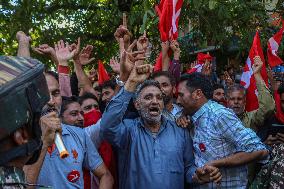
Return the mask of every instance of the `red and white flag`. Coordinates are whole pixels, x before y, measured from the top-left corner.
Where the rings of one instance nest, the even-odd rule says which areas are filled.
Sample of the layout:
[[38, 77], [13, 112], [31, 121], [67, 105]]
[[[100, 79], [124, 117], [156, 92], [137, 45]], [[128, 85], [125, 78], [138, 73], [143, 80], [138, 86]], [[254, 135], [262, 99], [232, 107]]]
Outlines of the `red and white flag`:
[[204, 64], [206, 60], [212, 61], [213, 57], [209, 54], [199, 53], [197, 55], [197, 65], [187, 71], [188, 74], [195, 72], [201, 72]]
[[277, 52], [279, 47], [281, 43], [282, 38], [284, 29], [284, 21], [282, 21], [282, 27], [274, 36], [269, 39], [268, 43], [267, 54], [268, 58], [268, 62], [270, 66], [270, 67], [274, 67], [283, 63], [282, 59], [277, 55]]
[[254, 57], [256, 56], [260, 56], [261, 60], [262, 60], [263, 64], [261, 72], [261, 75], [267, 86], [268, 80], [264, 57], [260, 39], [258, 32], [256, 32], [256, 34], [253, 40], [253, 43], [249, 53], [249, 57], [247, 58], [243, 73], [241, 77], [241, 85], [242, 85], [246, 88], [247, 92], [246, 99], [246, 111], [250, 112], [251, 111], [258, 109], [259, 106], [257, 96], [258, 96], [258, 92], [256, 86], [255, 78], [254, 78], [252, 66], [254, 63]]
[[[158, 26], [160, 34], [160, 38], [162, 42], [163, 42], [167, 41], [171, 39], [176, 40], [178, 37], [178, 23], [180, 15], [183, 2], [183, 0], [161, 0], [159, 5], [156, 6], [155, 9], [159, 17], [159, 22]], [[154, 70], [157, 71], [162, 69], [162, 59], [161, 52], [158, 58], [157, 58]]]

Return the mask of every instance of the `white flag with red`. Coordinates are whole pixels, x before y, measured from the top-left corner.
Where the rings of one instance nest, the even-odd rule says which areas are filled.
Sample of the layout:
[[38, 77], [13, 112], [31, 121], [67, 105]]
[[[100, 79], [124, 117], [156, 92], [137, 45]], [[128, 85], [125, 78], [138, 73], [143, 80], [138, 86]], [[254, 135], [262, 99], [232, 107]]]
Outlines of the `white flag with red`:
[[259, 106], [257, 97], [258, 93], [255, 80], [253, 73], [252, 65], [254, 64], [254, 57], [259, 55], [263, 63], [263, 66], [261, 71], [261, 75], [267, 86], [268, 80], [263, 52], [260, 39], [258, 32], [257, 31], [254, 37], [252, 46], [249, 53], [249, 57], [247, 58], [246, 62], [241, 79], [241, 85], [242, 85], [246, 88], [247, 92], [246, 97], [246, 111], [250, 112], [251, 111], [258, 109]]
[[282, 27], [274, 36], [269, 39], [268, 44], [267, 52], [268, 62], [270, 66], [270, 67], [274, 67], [283, 63], [282, 59], [277, 55], [277, 52], [279, 47], [281, 43], [282, 38], [284, 29], [284, 21], [282, 21]]

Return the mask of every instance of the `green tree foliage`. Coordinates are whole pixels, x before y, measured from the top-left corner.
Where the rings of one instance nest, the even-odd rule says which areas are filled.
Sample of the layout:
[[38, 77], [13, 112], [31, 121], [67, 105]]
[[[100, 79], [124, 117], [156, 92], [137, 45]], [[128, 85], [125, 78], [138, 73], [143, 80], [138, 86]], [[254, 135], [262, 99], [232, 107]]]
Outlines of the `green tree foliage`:
[[[52, 45], [58, 40], [63, 39], [70, 43], [74, 42], [80, 35], [83, 45], [90, 44], [94, 45], [94, 58], [107, 61], [113, 56], [117, 55], [118, 47], [113, 36], [116, 29], [122, 22], [122, 13], [118, 7], [118, 0], [66, 0], [62, 1], [56, 0], [0, 0], [0, 54], [12, 55], [16, 55], [17, 44], [15, 40], [15, 33], [20, 30], [30, 34], [33, 40], [32, 47], [45, 43]], [[182, 46], [182, 61], [187, 62], [190, 44], [201, 47], [208, 45], [219, 45], [227, 49], [231, 42], [232, 36], [238, 36], [238, 44], [241, 49], [249, 49], [253, 35], [257, 27], [262, 31], [261, 36], [266, 40], [270, 34], [267, 30], [267, 14], [261, 1], [255, 0], [184, 0], [184, 4], [180, 21], [180, 27], [183, 31], [188, 25], [189, 19], [191, 20], [193, 37], [187, 38]], [[159, 0], [133, 0], [131, 8], [128, 14], [128, 27], [136, 39], [145, 29], [153, 45], [153, 61], [160, 48], [159, 41], [159, 33], [157, 28], [158, 20], [154, 10], [154, 5], [158, 4]], [[33, 56], [40, 59], [49, 66], [51, 66], [51, 62], [33, 53]]]

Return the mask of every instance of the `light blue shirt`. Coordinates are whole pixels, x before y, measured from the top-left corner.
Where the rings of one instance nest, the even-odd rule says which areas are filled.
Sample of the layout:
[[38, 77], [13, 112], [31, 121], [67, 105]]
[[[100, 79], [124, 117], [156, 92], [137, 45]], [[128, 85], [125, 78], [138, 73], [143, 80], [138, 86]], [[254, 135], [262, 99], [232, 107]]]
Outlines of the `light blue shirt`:
[[[66, 188], [70, 189], [74, 188], [84, 188], [83, 173], [83, 168], [93, 171], [99, 167], [103, 162], [94, 145], [83, 129], [78, 127], [62, 124], [62, 138], [69, 155], [67, 158], [63, 159], [59, 158], [59, 153], [56, 147], [52, 153], [47, 152], [39, 175], [37, 183], [46, 186], [52, 186], [53, 189], [59, 189]], [[73, 174], [78, 173], [80, 174]]]
[[[192, 117], [194, 128], [191, 130], [191, 134], [193, 141], [195, 160], [196, 165], [199, 167], [211, 161], [227, 157], [239, 152], [252, 152], [266, 149], [265, 145], [260, 141], [255, 132], [248, 128], [245, 128], [237, 116], [230, 110], [221, 105], [216, 102], [210, 100], [202, 106]], [[213, 183], [208, 183], [198, 188], [239, 188], [237, 189], [246, 188], [247, 182], [247, 165], [240, 166], [229, 168], [221, 168], [220, 170], [222, 174], [221, 186], [218, 186]], [[264, 162], [267, 162], [267, 158]]]
[[118, 149], [119, 188], [126, 189], [155, 189], [159, 188], [168, 189], [183, 189], [184, 187], [185, 177], [188, 182], [192, 182], [192, 177], [196, 169], [194, 163], [194, 159], [192, 145], [192, 141], [187, 130], [180, 128], [173, 122], [163, 118], [161, 127], [156, 136], [153, 136], [150, 130], [144, 127], [142, 120], [140, 118], [132, 119], [123, 119], [129, 102], [133, 95], [134, 94], [127, 91], [122, 88], [118, 94], [114, 97], [107, 106], [101, 121], [101, 135], [108, 141]]

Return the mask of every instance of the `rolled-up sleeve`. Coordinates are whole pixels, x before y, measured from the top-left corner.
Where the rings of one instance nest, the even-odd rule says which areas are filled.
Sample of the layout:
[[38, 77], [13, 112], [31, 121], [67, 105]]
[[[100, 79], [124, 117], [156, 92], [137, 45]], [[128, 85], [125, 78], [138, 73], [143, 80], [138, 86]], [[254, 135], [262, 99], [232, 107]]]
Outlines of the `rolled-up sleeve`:
[[123, 122], [123, 118], [127, 109], [129, 102], [133, 95], [133, 93], [126, 91], [123, 87], [119, 92], [109, 103], [106, 108], [104, 113], [103, 113], [101, 121], [101, 125], [100, 136], [104, 139], [106, 140], [113, 145], [117, 147], [123, 148], [123, 147], [127, 142], [128, 138], [127, 127], [125, 123]]

